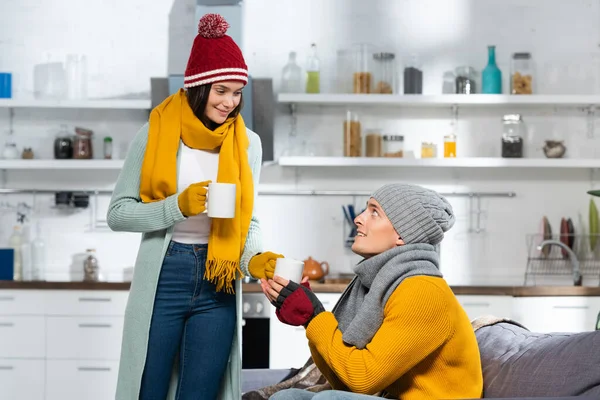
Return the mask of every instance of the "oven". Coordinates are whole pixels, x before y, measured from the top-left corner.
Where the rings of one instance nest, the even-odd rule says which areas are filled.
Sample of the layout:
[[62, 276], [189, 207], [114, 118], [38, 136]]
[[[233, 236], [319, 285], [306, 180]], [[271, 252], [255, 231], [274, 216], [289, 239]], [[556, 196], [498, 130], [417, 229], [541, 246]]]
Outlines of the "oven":
[[270, 328], [270, 309], [271, 305], [263, 293], [259, 292], [242, 292], [242, 369], [269, 369]]

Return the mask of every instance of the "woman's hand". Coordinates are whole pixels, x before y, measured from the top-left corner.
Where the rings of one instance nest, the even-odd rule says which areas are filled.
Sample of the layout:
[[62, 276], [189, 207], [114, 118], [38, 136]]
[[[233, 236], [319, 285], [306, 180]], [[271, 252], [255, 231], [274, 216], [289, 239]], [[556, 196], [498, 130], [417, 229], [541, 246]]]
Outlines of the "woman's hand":
[[248, 264], [248, 268], [251, 276], [258, 279], [269, 279], [273, 278], [274, 271], [276, 264], [276, 259], [285, 257], [283, 255], [271, 252], [264, 252], [256, 255], [251, 258]]

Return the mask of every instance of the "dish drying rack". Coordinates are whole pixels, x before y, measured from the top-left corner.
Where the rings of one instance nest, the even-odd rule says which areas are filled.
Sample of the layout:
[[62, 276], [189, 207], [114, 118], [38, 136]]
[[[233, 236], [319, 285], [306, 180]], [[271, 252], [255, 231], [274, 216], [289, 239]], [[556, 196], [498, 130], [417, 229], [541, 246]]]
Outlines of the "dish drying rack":
[[[524, 285], [535, 284], [537, 278], [556, 278], [574, 276], [576, 272], [574, 269], [576, 264], [579, 263], [579, 272], [581, 279], [588, 278], [592, 278], [598, 280], [600, 286], [600, 235], [565, 235], [555, 234], [550, 237], [546, 237], [542, 234], [531, 234], [526, 236], [528, 253], [528, 257], [526, 270], [524, 278]], [[572, 246], [569, 246], [575, 255], [577, 260], [571, 260], [571, 255], [558, 245], [551, 244], [544, 246], [543, 250], [539, 250], [538, 247], [544, 240], [549, 240], [561, 242], [561, 235], [563, 239], [562, 242], [569, 242], [573, 240]], [[594, 249], [591, 249], [590, 240], [592, 237], [596, 237], [596, 245]]]

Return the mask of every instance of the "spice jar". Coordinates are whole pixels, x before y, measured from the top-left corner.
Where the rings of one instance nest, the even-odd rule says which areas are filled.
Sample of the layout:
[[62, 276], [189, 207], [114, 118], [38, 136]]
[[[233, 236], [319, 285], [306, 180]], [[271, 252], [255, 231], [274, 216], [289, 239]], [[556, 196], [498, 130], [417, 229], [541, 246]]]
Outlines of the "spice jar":
[[108, 136], [104, 138], [104, 159], [112, 159], [113, 147], [112, 138]]
[[404, 137], [400, 135], [386, 135], [383, 137], [384, 157], [403, 157], [404, 143]]
[[456, 156], [456, 135], [452, 134], [451, 134], [444, 136], [444, 157], [447, 158], [455, 158]]
[[422, 142], [421, 149], [421, 158], [433, 158], [437, 157], [437, 146], [433, 143], [426, 142]]
[[30, 147], [25, 147], [22, 152], [22, 154], [21, 158], [24, 159], [32, 159], [34, 158], [34, 154], [32, 148]]
[[530, 53], [513, 53], [511, 61], [511, 80], [510, 82], [512, 94], [533, 94], [533, 62]]
[[382, 136], [379, 130], [368, 130], [366, 136], [366, 157], [382, 157]]
[[502, 149], [502, 158], [523, 158], [523, 138], [525, 131], [525, 126], [520, 114], [508, 114], [503, 117]]
[[376, 82], [372, 93], [389, 94], [393, 94], [396, 90], [396, 78], [395, 55], [392, 53], [383, 52], [379, 53], [375, 53], [373, 57], [375, 61], [374, 72]]
[[353, 46], [352, 53], [354, 69], [353, 70], [353, 93], [359, 94], [360, 93], [364, 94], [372, 92], [372, 47], [368, 44], [358, 44]]
[[92, 139], [93, 131], [82, 128], [75, 128], [76, 133], [73, 145], [73, 158], [78, 159], [92, 159], [93, 157]]
[[343, 125], [344, 134], [343, 138], [344, 144], [344, 157], [360, 157], [362, 153], [362, 147], [361, 126], [357, 114], [348, 110], [346, 118]]

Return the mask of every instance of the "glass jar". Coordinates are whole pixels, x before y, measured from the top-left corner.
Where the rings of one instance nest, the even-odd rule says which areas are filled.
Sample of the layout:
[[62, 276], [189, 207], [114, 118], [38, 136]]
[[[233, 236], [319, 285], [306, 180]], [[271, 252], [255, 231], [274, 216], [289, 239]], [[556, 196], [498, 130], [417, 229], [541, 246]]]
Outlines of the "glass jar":
[[513, 53], [511, 61], [511, 78], [510, 82], [512, 94], [533, 94], [533, 61], [530, 53], [522, 52], [524, 53]]
[[455, 158], [456, 156], [456, 135], [452, 134], [451, 134], [444, 136], [444, 157], [447, 158]]
[[336, 54], [336, 67], [335, 88], [335, 92], [347, 94], [353, 93], [353, 78], [354, 68], [352, 60], [353, 60], [353, 54], [351, 49], [339, 49]]
[[508, 114], [503, 117], [502, 149], [501, 153], [503, 158], [523, 158], [523, 138], [526, 129], [524, 123], [520, 114]]
[[78, 159], [92, 159], [93, 157], [92, 139], [93, 131], [81, 128], [75, 128], [76, 133], [73, 145], [73, 158]]
[[357, 44], [352, 47], [353, 71], [353, 93], [358, 94], [363, 94], [372, 93], [372, 79], [373, 69], [372, 71], [373, 50], [372, 46], [368, 44]]
[[404, 69], [403, 74], [403, 78], [404, 94], [422, 94], [423, 76], [422, 68], [418, 59], [418, 55], [412, 55], [410, 60]]
[[477, 93], [476, 82], [478, 76], [477, 72], [474, 68], [467, 66], [462, 66], [455, 69], [456, 94], [473, 94]]
[[344, 157], [361, 157], [362, 153], [362, 148], [361, 125], [356, 113], [349, 111], [347, 111], [346, 119], [343, 124], [343, 129], [344, 133], [343, 137], [344, 147]]
[[396, 93], [396, 76], [395, 53], [381, 52], [373, 55], [375, 61], [374, 66], [375, 85], [373, 89], [373, 93], [388, 94], [392, 94]]
[[18, 159], [19, 157], [19, 153], [16, 144], [10, 140], [8, 140], [5, 144], [5, 146], [2, 153], [2, 157], [5, 159]]
[[437, 156], [437, 146], [433, 143], [426, 142], [422, 142], [421, 149], [421, 158], [436, 158]]
[[104, 149], [103, 147], [104, 153], [104, 159], [112, 159], [113, 149], [113, 147], [112, 138], [108, 136], [104, 138]]
[[72, 135], [67, 129], [67, 125], [61, 125], [61, 128], [56, 137], [54, 141], [54, 159], [69, 159], [73, 158], [73, 142]]
[[404, 137], [400, 135], [383, 135], [383, 157], [403, 157], [404, 149]]
[[375, 130], [371, 129], [367, 131], [365, 139], [366, 157], [382, 157], [382, 136], [380, 130]]

